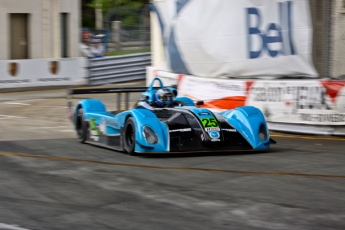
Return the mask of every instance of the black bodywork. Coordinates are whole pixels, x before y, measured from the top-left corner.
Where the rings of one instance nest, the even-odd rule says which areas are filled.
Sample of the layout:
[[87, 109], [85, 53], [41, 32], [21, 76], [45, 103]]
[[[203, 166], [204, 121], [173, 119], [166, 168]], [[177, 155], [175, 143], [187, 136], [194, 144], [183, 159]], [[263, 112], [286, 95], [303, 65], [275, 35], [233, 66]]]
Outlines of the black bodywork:
[[248, 150], [253, 149], [246, 139], [233, 127], [224, 120], [224, 118], [216, 114], [213, 114], [218, 121], [221, 130], [219, 141], [215, 142], [204, 129], [198, 117], [192, 112], [185, 109], [169, 108], [167, 109], [155, 109], [151, 111], [156, 115], [158, 119], [166, 123], [169, 127], [170, 145], [170, 151], [173, 152], [196, 151], [211, 151], [215, 150], [217, 151], [240, 150]]

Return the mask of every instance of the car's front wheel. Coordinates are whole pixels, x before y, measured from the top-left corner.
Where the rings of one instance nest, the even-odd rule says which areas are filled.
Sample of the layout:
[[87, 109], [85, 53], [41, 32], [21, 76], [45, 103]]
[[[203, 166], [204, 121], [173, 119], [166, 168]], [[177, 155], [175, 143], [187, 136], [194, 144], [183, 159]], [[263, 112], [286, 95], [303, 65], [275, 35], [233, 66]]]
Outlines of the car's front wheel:
[[123, 140], [124, 142], [124, 149], [128, 154], [133, 155], [135, 154], [134, 149], [135, 151], [135, 128], [134, 121], [132, 117], [129, 117], [125, 123]]
[[84, 143], [86, 141], [87, 137], [87, 130], [86, 123], [84, 118], [83, 109], [81, 108], [79, 108], [77, 114], [76, 120], [76, 124], [75, 124], [78, 137], [78, 140], [82, 143]]

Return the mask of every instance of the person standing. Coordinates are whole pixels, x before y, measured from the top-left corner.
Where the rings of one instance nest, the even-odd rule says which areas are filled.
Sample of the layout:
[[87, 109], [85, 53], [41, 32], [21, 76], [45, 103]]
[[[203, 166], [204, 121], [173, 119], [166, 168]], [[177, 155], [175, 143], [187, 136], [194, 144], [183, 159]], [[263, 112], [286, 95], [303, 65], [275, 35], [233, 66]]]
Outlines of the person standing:
[[105, 48], [101, 43], [100, 39], [94, 39], [93, 42], [93, 44], [90, 50], [94, 57], [103, 57], [105, 54]]
[[85, 57], [91, 58], [94, 57], [94, 56], [91, 51], [89, 46], [89, 42], [86, 40], [84, 40], [80, 45], [80, 51], [82, 56]]

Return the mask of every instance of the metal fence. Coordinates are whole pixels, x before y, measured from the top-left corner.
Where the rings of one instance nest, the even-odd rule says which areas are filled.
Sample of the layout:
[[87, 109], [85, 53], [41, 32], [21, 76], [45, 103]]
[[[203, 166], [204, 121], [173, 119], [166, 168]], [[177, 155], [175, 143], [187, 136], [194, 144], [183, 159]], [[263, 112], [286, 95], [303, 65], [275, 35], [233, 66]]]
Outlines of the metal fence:
[[89, 59], [89, 72], [88, 81], [89, 85], [100, 85], [127, 82], [146, 79], [146, 67], [151, 65], [151, 53], [138, 53], [140, 54], [135, 54], [116, 56], [110, 56], [101, 58], [97, 58]]
[[121, 34], [120, 36], [121, 42], [141, 41], [150, 41], [150, 27], [134, 26], [127, 26], [121, 28]]

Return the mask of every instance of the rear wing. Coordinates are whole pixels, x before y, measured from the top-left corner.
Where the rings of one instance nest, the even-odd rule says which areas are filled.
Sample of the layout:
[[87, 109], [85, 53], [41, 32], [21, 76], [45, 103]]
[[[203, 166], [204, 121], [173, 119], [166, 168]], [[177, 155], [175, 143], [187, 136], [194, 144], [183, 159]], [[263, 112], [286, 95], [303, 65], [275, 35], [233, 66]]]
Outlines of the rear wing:
[[[116, 94], [117, 107], [117, 111], [121, 111], [121, 103], [124, 99], [125, 106], [125, 110], [129, 109], [129, 94], [131, 93], [146, 92], [148, 89], [148, 87], [131, 87], [127, 88], [84, 88], [68, 89], [67, 94], [67, 103], [68, 113], [69, 117], [72, 117], [73, 113], [73, 99], [83, 99], [84, 97], [80, 98], [82, 97], [75, 98], [74, 95], [78, 95], [97, 94]], [[160, 88], [161, 87], [154, 87], [152, 88], [156, 90]], [[173, 87], [175, 86], [171, 86], [169, 87]], [[140, 98], [138, 98], [139, 102]]]

